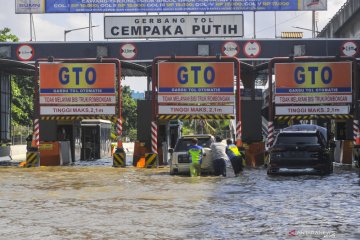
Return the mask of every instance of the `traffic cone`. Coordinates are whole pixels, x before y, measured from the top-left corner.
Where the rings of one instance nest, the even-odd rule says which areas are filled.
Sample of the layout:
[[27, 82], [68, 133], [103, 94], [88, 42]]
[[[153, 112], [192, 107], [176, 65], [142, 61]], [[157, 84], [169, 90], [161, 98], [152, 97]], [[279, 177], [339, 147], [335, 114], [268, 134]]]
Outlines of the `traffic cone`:
[[32, 135], [31, 147], [33, 148], [37, 148], [36, 139], [35, 138], [35, 134]]
[[241, 139], [237, 139], [236, 144], [237, 147], [242, 147], [243, 144]]
[[123, 148], [123, 145], [121, 140], [120, 138], [117, 142], [117, 148]]
[[115, 152], [116, 153], [124, 153], [124, 150], [121, 138], [119, 137], [117, 142], [117, 146]]
[[145, 157], [141, 157], [138, 162], [137, 161], [136, 167], [140, 168], [144, 168], [145, 166]]

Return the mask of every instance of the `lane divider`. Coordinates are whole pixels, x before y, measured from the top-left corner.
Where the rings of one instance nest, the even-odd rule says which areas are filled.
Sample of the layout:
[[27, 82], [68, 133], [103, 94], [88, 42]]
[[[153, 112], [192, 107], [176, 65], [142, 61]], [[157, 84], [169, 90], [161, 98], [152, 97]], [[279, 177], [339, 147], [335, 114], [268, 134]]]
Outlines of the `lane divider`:
[[158, 154], [154, 153], [145, 153], [145, 166], [143, 167], [148, 168], [157, 168], [159, 164], [158, 163]]

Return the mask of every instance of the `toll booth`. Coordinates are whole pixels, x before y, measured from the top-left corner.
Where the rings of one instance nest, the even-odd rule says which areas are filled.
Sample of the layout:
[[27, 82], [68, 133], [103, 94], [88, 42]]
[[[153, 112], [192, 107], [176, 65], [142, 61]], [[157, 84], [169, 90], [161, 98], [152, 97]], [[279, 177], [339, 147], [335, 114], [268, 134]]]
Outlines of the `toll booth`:
[[183, 123], [179, 120], [170, 120], [168, 123], [167, 129], [168, 143], [168, 148], [174, 148], [178, 138], [180, 138], [182, 134], [181, 133]]
[[166, 128], [164, 133], [163, 131], [159, 131], [159, 133], [163, 140], [161, 143], [162, 161], [165, 165], [166, 164], [170, 161], [170, 155], [168, 149], [171, 148], [175, 148], [175, 145], [177, 141], [182, 135], [182, 125], [183, 125], [182, 121], [178, 120], [172, 120], [168, 121], [160, 121], [159, 128], [159, 130], [161, 130], [163, 125]]
[[80, 161], [80, 152], [81, 146], [80, 135], [81, 137], [80, 121], [72, 120], [48, 120], [52, 117], [44, 117], [40, 122], [40, 143], [41, 165], [48, 166], [52, 166], [70, 164], [76, 161]]
[[[152, 101], [148, 99], [146, 100], [137, 100], [137, 139], [139, 142], [135, 144], [134, 159], [133, 163], [135, 164], [145, 153], [151, 152], [151, 111]], [[158, 156], [160, 164], [166, 163], [169, 161], [169, 157], [168, 148], [174, 148], [177, 140], [181, 136], [181, 132], [182, 122], [179, 120], [160, 120], [158, 128]]]
[[90, 160], [106, 158], [111, 157], [111, 122], [107, 120], [94, 119], [92, 120], [82, 120], [81, 125], [81, 140], [82, 144], [81, 151], [81, 160]]
[[[358, 97], [357, 63], [355, 59], [347, 57], [330, 57], [326, 58], [316, 57], [311, 57], [305, 58], [275, 58], [271, 60], [268, 66], [269, 83], [268, 114], [270, 120], [268, 131], [268, 142], [270, 147], [274, 141], [276, 133], [276, 127], [279, 127], [279, 123], [289, 125], [300, 123], [305, 124], [316, 124], [327, 128], [329, 141], [335, 142], [334, 157], [335, 161], [344, 164], [352, 164], [352, 152], [354, 136], [358, 131], [354, 120], [358, 115], [358, 108], [356, 108], [354, 102]], [[273, 68], [274, 70], [275, 81], [273, 84]], [[312, 74], [305, 75], [313, 70]]]

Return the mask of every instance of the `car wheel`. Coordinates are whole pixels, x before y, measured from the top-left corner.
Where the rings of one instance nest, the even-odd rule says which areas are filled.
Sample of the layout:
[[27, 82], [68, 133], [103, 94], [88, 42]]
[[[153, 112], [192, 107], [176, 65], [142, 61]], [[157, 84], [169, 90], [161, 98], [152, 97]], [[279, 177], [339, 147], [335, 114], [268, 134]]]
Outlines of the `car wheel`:
[[277, 168], [268, 168], [267, 171], [267, 175], [277, 175], [275, 174], [279, 171], [278, 170]]
[[330, 162], [330, 173], [333, 173], [333, 168], [334, 170], [333, 163], [333, 162]]
[[358, 168], [360, 168], [359, 160], [358, 159], [355, 163], [355, 167]]
[[320, 175], [327, 175], [332, 173], [333, 171], [333, 166], [331, 162], [329, 162], [325, 167], [320, 170]]

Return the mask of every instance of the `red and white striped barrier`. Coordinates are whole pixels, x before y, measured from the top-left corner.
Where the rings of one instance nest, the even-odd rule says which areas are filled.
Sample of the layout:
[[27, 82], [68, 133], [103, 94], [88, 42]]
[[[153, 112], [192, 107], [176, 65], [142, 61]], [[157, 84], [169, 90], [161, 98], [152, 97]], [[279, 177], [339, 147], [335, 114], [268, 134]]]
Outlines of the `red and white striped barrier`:
[[274, 141], [274, 127], [273, 122], [269, 121], [268, 124], [268, 137], [267, 141], [268, 147], [271, 147], [273, 145]]
[[243, 146], [242, 145], [242, 125], [241, 121], [238, 121], [236, 127], [236, 139], [237, 137], [236, 145], [239, 147]]
[[157, 134], [158, 130], [157, 125], [155, 121], [152, 121], [151, 124], [151, 138], [152, 148], [152, 152], [157, 154], [158, 153], [157, 148]]
[[116, 126], [117, 134], [118, 135], [117, 140], [117, 148], [123, 148], [122, 139], [121, 141], [122, 131], [122, 122], [121, 118], [118, 118]]
[[357, 120], [353, 120], [353, 133], [354, 145], [360, 145], [360, 138], [359, 125], [359, 121]]
[[37, 147], [39, 150], [39, 144], [40, 146], [39, 141], [39, 119], [35, 119], [34, 122], [34, 131], [35, 147]]
[[122, 134], [122, 122], [121, 118], [118, 118], [117, 123], [117, 134], [119, 138]]

